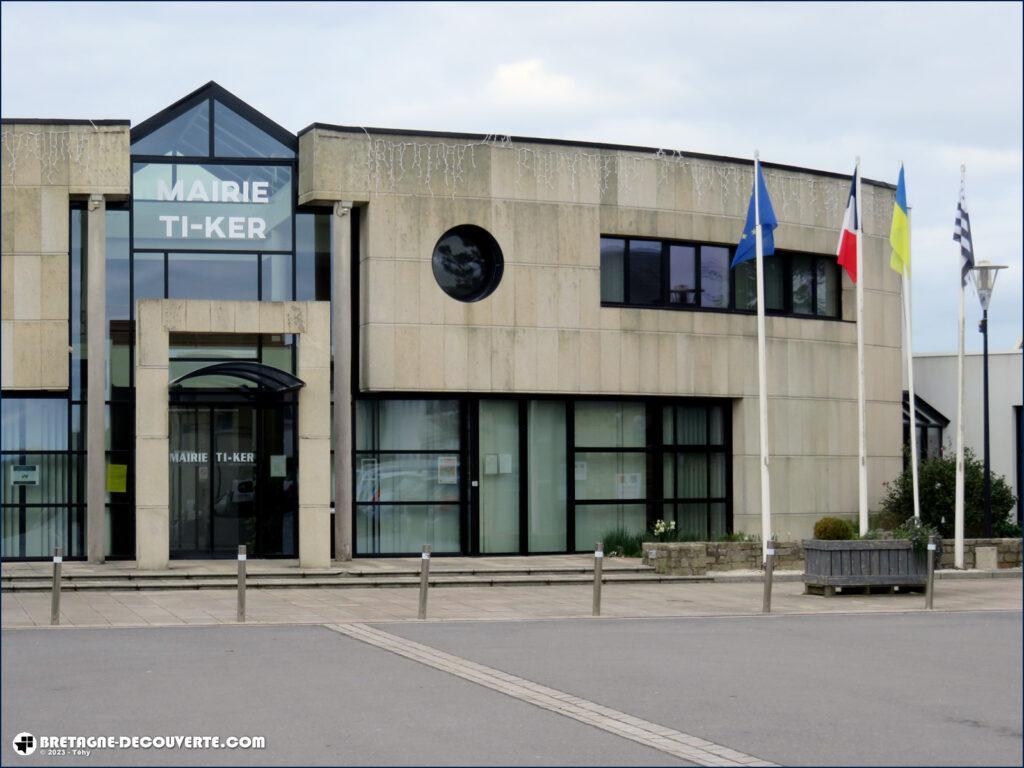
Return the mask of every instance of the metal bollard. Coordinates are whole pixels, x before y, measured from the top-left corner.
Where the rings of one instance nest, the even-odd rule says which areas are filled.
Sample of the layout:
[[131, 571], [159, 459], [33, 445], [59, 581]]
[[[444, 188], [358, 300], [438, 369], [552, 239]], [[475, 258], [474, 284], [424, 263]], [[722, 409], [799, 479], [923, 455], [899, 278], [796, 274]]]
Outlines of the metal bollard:
[[427, 601], [429, 581], [429, 567], [431, 555], [431, 546], [426, 544], [422, 546], [419, 600], [418, 618], [422, 620], [427, 618]]
[[934, 560], [936, 549], [935, 536], [930, 534], [927, 546], [927, 578], [926, 585], [925, 606], [927, 610], [931, 610], [933, 606], [934, 574]]
[[60, 624], [61, 573], [62, 567], [62, 547], [55, 547], [53, 557], [53, 576], [51, 596], [51, 619], [50, 624], [55, 626]]
[[773, 575], [775, 559], [775, 552], [776, 540], [773, 538], [767, 542], [766, 552], [762, 614], [771, 614], [771, 597], [773, 582]]
[[246, 577], [247, 555], [247, 549], [245, 545], [239, 545], [237, 557], [238, 562], [237, 603], [237, 621], [243, 624], [246, 620]]
[[595, 546], [594, 559], [594, 575], [593, 596], [592, 615], [596, 617], [601, 615], [601, 596], [602, 582], [603, 560], [603, 542], [597, 542]]

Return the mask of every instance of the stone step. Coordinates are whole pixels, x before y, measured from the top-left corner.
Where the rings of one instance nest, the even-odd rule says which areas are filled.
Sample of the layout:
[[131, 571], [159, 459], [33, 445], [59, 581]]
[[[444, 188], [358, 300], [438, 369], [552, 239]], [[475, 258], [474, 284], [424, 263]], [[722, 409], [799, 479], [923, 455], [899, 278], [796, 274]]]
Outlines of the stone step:
[[[371, 569], [348, 569], [309, 570], [287, 569], [248, 571], [249, 580], [260, 578], [287, 579], [305, 582], [311, 579], [338, 578], [367, 579], [401, 577], [419, 577], [419, 568]], [[107, 581], [132, 581], [140, 579], [150, 580], [195, 581], [230, 579], [236, 578], [235, 572], [226, 570], [222, 572], [143, 571], [73, 572], [66, 569], [62, 573], [62, 578], [65, 582], [102, 580]], [[432, 566], [430, 574], [447, 577], [466, 576], [476, 577], [513, 576], [555, 577], [592, 574], [592, 567], [582, 566], [557, 567], [465, 568], [450, 569]], [[4, 586], [16, 583], [51, 582], [52, 575], [44, 573], [9, 573], [2, 574], [0, 581]], [[654, 569], [649, 565], [605, 567], [604, 574], [641, 574], [654, 573]]]
[[[211, 589], [237, 589], [237, 578], [222, 576], [217, 578], [195, 579], [167, 578], [151, 579], [142, 577], [130, 579], [83, 578], [62, 582], [61, 591], [107, 590], [113, 591], [178, 590]], [[413, 588], [419, 586], [419, 577], [387, 575], [380, 577], [307, 577], [302, 579], [259, 576], [247, 576], [247, 588], [264, 589], [299, 588]], [[478, 575], [431, 574], [430, 587], [586, 585], [594, 582], [591, 574], [561, 574], [515, 575], [489, 573]], [[658, 575], [652, 571], [644, 573], [605, 573], [602, 581], [606, 584], [625, 584], [683, 582], [696, 583], [713, 581], [712, 576], [682, 576]], [[2, 585], [2, 592], [50, 592], [51, 581], [19, 580]]]

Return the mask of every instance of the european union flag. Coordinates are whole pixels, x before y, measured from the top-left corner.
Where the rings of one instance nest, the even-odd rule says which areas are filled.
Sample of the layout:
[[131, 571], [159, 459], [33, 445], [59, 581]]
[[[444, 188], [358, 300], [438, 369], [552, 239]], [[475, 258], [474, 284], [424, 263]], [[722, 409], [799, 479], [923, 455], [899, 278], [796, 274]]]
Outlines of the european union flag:
[[[758, 186], [758, 206], [761, 220], [762, 232], [763, 255], [768, 256], [774, 253], [773, 231], [779, 225], [767, 190], [759, 161], [755, 160], [755, 182]], [[754, 193], [752, 189], [745, 226], [737, 247], [731, 266], [734, 268], [742, 263], [756, 258], [755, 229], [756, 225]]]

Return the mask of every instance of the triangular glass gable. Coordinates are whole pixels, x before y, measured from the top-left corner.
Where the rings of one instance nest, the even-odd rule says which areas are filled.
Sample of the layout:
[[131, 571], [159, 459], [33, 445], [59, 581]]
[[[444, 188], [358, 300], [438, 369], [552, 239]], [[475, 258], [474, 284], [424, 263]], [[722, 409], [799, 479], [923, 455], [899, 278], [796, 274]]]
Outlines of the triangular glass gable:
[[218, 157], [291, 158], [295, 156], [295, 152], [219, 101], [214, 101], [214, 155]]
[[209, 156], [209, 100], [204, 100], [187, 111], [132, 144], [131, 153], [139, 155], [182, 156]]

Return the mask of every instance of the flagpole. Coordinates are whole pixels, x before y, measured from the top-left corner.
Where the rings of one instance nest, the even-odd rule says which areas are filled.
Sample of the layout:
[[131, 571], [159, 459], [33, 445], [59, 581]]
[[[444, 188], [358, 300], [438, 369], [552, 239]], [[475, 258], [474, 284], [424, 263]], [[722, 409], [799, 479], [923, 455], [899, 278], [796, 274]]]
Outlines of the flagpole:
[[[964, 368], [965, 290], [961, 252], [958, 248], [959, 298], [958, 326], [957, 402], [956, 451], [955, 502], [954, 539], [954, 568], [964, 569], [964, 492], [965, 488], [964, 469], [964, 446], [963, 437], [964, 419], [963, 415], [964, 407]], [[965, 173], [965, 165], [961, 164], [961, 203], [964, 197]]]
[[907, 257], [903, 264], [902, 284], [905, 336], [905, 345], [908, 375], [908, 407], [910, 418], [910, 430], [912, 483], [914, 518], [920, 521], [919, 487], [918, 476], [916, 415], [912, 349], [912, 319], [911, 294], [909, 265], [911, 253], [910, 243], [912, 230], [911, 225], [912, 210], [908, 204], [907, 209]]
[[858, 380], [857, 384], [858, 406], [858, 514], [860, 536], [866, 534], [869, 526], [867, 488], [865, 392], [864, 338], [863, 321], [864, 297], [864, 268], [862, 256], [863, 232], [861, 181], [859, 170], [860, 158], [857, 156], [855, 170], [856, 182], [855, 197], [857, 228], [856, 245], [856, 313]]
[[757, 322], [758, 342], [758, 355], [760, 463], [762, 533], [762, 560], [767, 563], [767, 547], [772, 534], [769, 471], [766, 356], [763, 245], [760, 210], [759, 191], [760, 166], [759, 152], [755, 151], [754, 174], [755, 249], [756, 257]]

